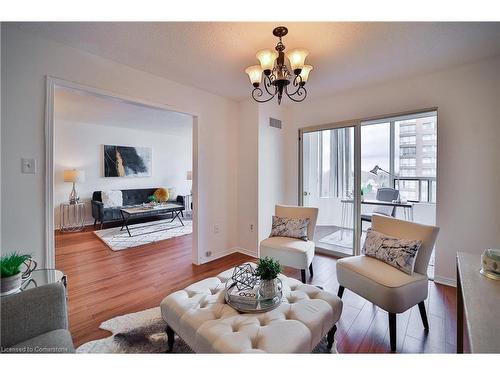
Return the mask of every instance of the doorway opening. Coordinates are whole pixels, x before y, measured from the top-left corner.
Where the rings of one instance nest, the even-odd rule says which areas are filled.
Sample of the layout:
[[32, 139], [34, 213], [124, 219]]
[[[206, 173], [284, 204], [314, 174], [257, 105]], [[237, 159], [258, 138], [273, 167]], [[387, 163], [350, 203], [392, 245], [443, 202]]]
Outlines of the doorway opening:
[[[99, 237], [110, 252], [131, 251], [137, 247], [179, 236], [188, 236], [192, 245], [185, 249], [194, 264], [198, 264], [197, 185], [197, 144], [198, 122], [196, 116], [176, 111], [168, 106], [120, 96], [74, 83], [47, 77], [47, 119], [46, 124], [47, 156], [46, 187], [46, 267], [55, 268], [56, 251], [55, 246], [55, 234], [83, 230], [92, 232]], [[115, 231], [115, 237], [128, 233], [127, 243], [110, 242], [98, 233], [101, 229]], [[145, 215], [135, 215], [123, 229], [124, 209], [156, 210]], [[118, 202], [108, 199], [107, 206], [104, 210], [103, 193], [122, 192]], [[96, 215], [96, 201], [100, 201], [101, 216]], [[76, 209], [75, 200], [81, 208]]]

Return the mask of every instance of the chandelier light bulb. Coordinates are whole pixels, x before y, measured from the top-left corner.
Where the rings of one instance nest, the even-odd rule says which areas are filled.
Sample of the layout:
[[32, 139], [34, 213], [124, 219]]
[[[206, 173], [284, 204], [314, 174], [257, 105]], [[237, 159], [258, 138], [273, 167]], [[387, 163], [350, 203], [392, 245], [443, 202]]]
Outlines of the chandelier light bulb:
[[261, 65], [261, 67], [264, 72], [264, 74], [269, 75], [271, 72], [274, 66], [275, 61], [278, 57], [278, 53], [277, 52], [266, 49], [262, 50], [261, 50], [256, 53], [256, 57], [259, 61]]
[[307, 56], [310, 53], [305, 49], [300, 48], [296, 49], [293, 49], [287, 52], [286, 55], [290, 63], [291, 68], [294, 73], [294, 74], [298, 75], [300, 74], [300, 70], [304, 67], [305, 60]]
[[301, 85], [304, 85], [307, 81], [310, 73], [313, 68], [313, 66], [309, 65], [304, 65], [300, 73], [301, 81]]
[[258, 87], [260, 83], [262, 78], [262, 74], [263, 70], [260, 65], [254, 65], [245, 69], [245, 73], [247, 73], [249, 77], [251, 83], [252, 83], [254, 87]]

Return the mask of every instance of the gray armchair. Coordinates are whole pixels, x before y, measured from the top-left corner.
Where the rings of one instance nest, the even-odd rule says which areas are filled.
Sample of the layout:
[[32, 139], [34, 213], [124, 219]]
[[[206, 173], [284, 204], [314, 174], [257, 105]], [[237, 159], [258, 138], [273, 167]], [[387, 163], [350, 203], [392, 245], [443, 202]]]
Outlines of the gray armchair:
[[24, 291], [14, 295], [3, 297], [1, 301], [1, 335], [0, 340], [1, 352], [6, 353], [74, 353], [74, 347], [68, 325], [65, 286], [61, 283], [54, 283]]

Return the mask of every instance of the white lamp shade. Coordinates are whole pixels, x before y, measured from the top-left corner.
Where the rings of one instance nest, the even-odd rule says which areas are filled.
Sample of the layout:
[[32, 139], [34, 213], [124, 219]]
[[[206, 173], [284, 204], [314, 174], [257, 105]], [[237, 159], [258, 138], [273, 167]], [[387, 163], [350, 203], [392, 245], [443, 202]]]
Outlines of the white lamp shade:
[[277, 52], [266, 49], [265, 50], [261, 50], [256, 53], [256, 57], [259, 61], [263, 70], [272, 70], [274, 66], [274, 63], [278, 56]]
[[289, 60], [292, 71], [296, 70], [297, 69], [302, 69], [304, 66], [305, 60], [307, 56], [310, 53], [305, 49], [300, 48], [298, 49], [293, 49], [287, 52], [286, 56]]
[[251, 66], [246, 69], [245, 68], [245, 73], [247, 73], [252, 84], [256, 85], [260, 84], [262, 77], [262, 73], [263, 71], [260, 65], [253, 65], [255, 66]]
[[192, 171], [187, 171], [186, 176], [186, 180], [192, 180]]
[[85, 171], [81, 170], [74, 169], [72, 170], [64, 170], [64, 182], [84, 182], [85, 180]]
[[307, 81], [311, 70], [313, 70], [313, 67], [310, 65], [304, 65], [301, 71], [300, 75], [302, 82], [306, 83]]

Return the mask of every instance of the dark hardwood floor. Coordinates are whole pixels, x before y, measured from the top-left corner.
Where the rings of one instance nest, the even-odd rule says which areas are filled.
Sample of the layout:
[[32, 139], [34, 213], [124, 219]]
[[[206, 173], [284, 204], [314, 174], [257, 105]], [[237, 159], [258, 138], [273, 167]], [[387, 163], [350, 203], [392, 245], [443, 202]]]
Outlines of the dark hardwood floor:
[[[91, 227], [82, 232], [62, 234], [56, 232], [56, 267], [68, 275], [69, 312], [70, 328], [76, 347], [88, 341], [109, 336], [109, 332], [98, 329], [100, 323], [113, 317], [157, 306], [165, 296], [194, 282], [216, 274], [233, 266], [253, 259], [243, 254], [233, 254], [200, 266], [191, 265], [191, 236], [179, 237], [131, 249], [116, 252], [112, 251], [93, 234]], [[426, 335], [424, 331], [417, 306], [397, 316], [397, 351], [407, 353], [454, 353], [456, 348], [456, 292], [453, 288], [429, 282], [429, 297], [426, 301], [430, 330]], [[343, 299], [344, 306], [336, 337], [339, 353], [390, 353], [387, 313], [346, 289]], [[318, 254], [314, 258], [314, 277], [307, 281], [312, 284], [319, 285], [336, 294], [338, 286], [335, 270], [335, 258]], [[286, 268], [284, 274], [300, 279], [300, 271]]]

